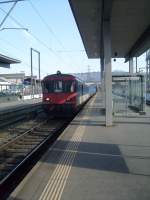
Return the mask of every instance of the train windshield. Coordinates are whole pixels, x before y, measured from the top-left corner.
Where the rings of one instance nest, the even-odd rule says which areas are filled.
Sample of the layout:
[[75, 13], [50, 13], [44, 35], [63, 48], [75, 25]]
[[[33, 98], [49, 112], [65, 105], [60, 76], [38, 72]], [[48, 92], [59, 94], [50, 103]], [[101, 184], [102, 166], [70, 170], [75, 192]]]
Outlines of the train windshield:
[[43, 84], [43, 92], [46, 93], [67, 93], [74, 92], [75, 90], [75, 81], [69, 80], [65, 81], [61, 80], [51, 80], [49, 81], [45, 81]]

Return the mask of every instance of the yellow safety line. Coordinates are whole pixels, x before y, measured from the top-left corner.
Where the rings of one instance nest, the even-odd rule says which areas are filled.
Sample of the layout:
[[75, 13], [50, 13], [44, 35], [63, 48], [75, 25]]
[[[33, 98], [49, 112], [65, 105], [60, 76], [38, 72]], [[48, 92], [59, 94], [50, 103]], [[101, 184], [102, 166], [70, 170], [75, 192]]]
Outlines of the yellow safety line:
[[[63, 169], [66, 168], [66, 165], [68, 161], [70, 158], [71, 153], [67, 154], [65, 152], [62, 156], [62, 157], [54, 172], [53, 173], [52, 177], [50, 178], [49, 183], [48, 183], [46, 188], [45, 189], [46, 194], [44, 194], [46, 195], [42, 196], [41, 195], [41, 200], [45, 197], [43, 196], [47, 197], [46, 196], [47, 192], [46, 193], [47, 188], [51, 189], [49, 188], [52, 187], [51, 190], [52, 190], [56, 183], [53, 182], [56, 181], [58, 176], [60, 176], [60, 173], [61, 175]], [[69, 148], [71, 147], [75, 149], [77, 148], [72, 147], [76, 145], [76, 143], [71, 143], [70, 145], [70, 142], [67, 148], [69, 147]]]
[[[72, 167], [72, 165], [76, 155], [78, 147], [82, 139], [84, 131], [86, 127], [87, 126], [83, 126], [77, 128], [74, 135], [72, 137], [65, 150], [64, 150], [60, 160], [55, 169], [47, 184], [42, 193], [39, 199], [40, 200], [48, 200], [52, 199], [56, 200], [60, 200], [64, 189], [68, 178]], [[94, 103], [95, 99], [95, 97], [94, 97], [91, 102], [91, 106]], [[86, 118], [86, 116], [85, 115], [82, 119]], [[71, 149], [71, 151], [68, 150]]]
[[59, 179], [53, 179], [52, 184], [51, 185], [53, 186], [49, 187], [51, 190], [51, 195], [54, 189], [54, 193], [57, 188], [61, 180], [61, 179], [65, 178], [63, 176], [67, 170], [68, 169], [68, 165], [69, 165], [72, 158], [72, 156], [70, 152], [67, 158], [67, 160], [62, 170], [58, 172], [57, 177], [58, 175]]
[[48, 193], [50, 187], [53, 185], [55, 180], [57, 180], [57, 176], [59, 176], [59, 174], [65, 167], [67, 163], [67, 161], [70, 156], [70, 154], [63, 154], [61, 160], [57, 166], [50, 179], [46, 187], [41, 196], [40, 200], [45, 200], [43, 199], [45, 195], [46, 198], [47, 191]]

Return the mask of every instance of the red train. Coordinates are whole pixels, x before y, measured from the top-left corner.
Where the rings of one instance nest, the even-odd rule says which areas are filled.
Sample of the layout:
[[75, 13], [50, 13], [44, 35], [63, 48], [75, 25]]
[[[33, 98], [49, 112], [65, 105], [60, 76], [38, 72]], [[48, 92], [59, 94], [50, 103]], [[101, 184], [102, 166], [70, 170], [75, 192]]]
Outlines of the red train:
[[91, 96], [95, 94], [97, 89], [95, 84], [89, 84], [91, 85], [86, 84], [82, 81], [75, 77], [75, 76], [67, 74], [61, 74], [58, 70], [57, 74], [49, 75], [44, 78], [42, 82], [43, 96], [43, 104], [45, 111], [49, 113], [51, 112], [56, 113], [71, 114], [77, 111]]

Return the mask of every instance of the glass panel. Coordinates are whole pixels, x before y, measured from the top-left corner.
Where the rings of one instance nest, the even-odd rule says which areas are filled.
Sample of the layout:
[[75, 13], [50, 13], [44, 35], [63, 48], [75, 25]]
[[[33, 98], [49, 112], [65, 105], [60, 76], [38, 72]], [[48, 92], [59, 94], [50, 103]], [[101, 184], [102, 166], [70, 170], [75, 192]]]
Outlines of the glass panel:
[[145, 112], [145, 79], [144, 75], [134, 75], [136, 76], [127, 75], [117, 76], [113, 75], [112, 78], [112, 83], [113, 101], [113, 112], [114, 114], [121, 113], [127, 113], [125, 114], [134, 113], [140, 113]]
[[59, 80], [53, 81], [54, 82], [53, 86], [54, 84], [53, 91], [54, 92], [58, 93], [63, 92], [63, 82]]

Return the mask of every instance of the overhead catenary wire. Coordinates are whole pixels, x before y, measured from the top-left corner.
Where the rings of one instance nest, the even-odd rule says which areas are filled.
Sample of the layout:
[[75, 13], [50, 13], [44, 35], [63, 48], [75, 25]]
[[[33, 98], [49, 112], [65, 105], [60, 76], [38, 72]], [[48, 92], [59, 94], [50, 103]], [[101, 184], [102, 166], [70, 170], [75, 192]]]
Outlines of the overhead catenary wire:
[[16, 2], [24, 1], [26, 0], [7, 0], [5, 1], [1, 1], [0, 4], [5, 4], [12, 3], [18, 1]]
[[49, 31], [60, 45], [60, 47], [61, 45], [63, 49], [64, 47], [64, 46], [60, 40], [56, 35], [52, 29], [46, 21], [42, 16], [38, 10], [34, 5], [31, 0], [27, 1], [29, 2], [31, 6], [34, 11], [39, 17], [43, 23], [47, 28]]
[[[23, 55], [23, 51], [25, 53], [27, 52], [22, 48], [18, 48], [13, 44], [9, 41], [5, 39], [0, 38], [0, 40], [6, 44], [7, 44], [18, 51], [20, 53]], [[30, 64], [29, 64], [23, 59], [22, 59], [24, 64], [30, 69], [31, 68]], [[38, 67], [34, 67], [33, 65], [33, 70], [34, 68], [37, 72], [38, 71]], [[48, 74], [46, 73], [48, 72], [42, 69], [42, 73]]]
[[[65, 53], [65, 52], [67, 53], [76, 52], [72, 50], [65, 50], [64, 47], [63, 43], [60, 41], [54, 32], [45, 20], [38, 11], [38, 9], [36, 13], [38, 12], [42, 19], [41, 19], [44, 23], [45, 21], [45, 26], [47, 26], [47, 27], [51, 33], [55, 38], [59, 44], [60, 44], [63, 49], [63, 50], [60, 51], [59, 49], [58, 51], [53, 49], [50, 47], [43, 41], [29, 30], [27, 33], [30, 35], [38, 42], [47, 49], [48, 49], [48, 51], [52, 53], [52, 54], [56, 56], [57, 60], [59, 60], [59, 62], [62, 61], [66, 64], [66, 62], [62, 56], [60, 56], [60, 53]], [[12, 16], [11, 15], [9, 16], [11, 20], [15, 22], [17, 25], [23, 29], [25, 29], [24, 25], [22, 24]], [[3, 13], [7, 13], [6, 12], [4, 9], [0, 8], [0, 9]], [[69, 59], [71, 60], [71, 64], [74, 62], [72, 62], [73, 60], [69, 54]], [[85, 50], [78, 50], [79, 53], [79, 51], [81, 52], [85, 52]], [[33, 4], [32, 1], [31, 4]], [[35, 7], [34, 4], [33, 6]], [[62, 62], [61, 63], [62, 65]]]
[[[72, 52], [74, 51], [70, 51], [66, 50], [62, 42], [55, 33], [50, 26], [42, 16], [38, 10], [34, 5], [31, 0], [27, 1], [29, 2], [31, 6], [34, 11], [39, 17], [45, 26], [48, 30], [53, 36], [58, 43], [61, 47], [63, 50], [59, 51], [55, 51], [58, 52], [60, 53], [61, 52], [65, 53]], [[70, 54], [68, 57], [72, 64], [72, 60], [74, 60]]]
[[[29, 30], [26, 32], [30, 35], [43, 46], [49, 50], [52, 54], [56, 56], [56, 57], [60, 62], [60, 60], [64, 62], [66, 65], [65, 61], [60, 55], [56, 54], [56, 52], [44, 42], [40, 39], [34, 34]], [[25, 29], [25, 27], [17, 20], [13, 17], [14, 16], [9, 15], [10, 19], [16, 23], [17, 25], [23, 29]], [[0, 10], [4, 13], [6, 14], [7, 12], [3, 9], [0, 7]]]
[[81, 52], [85, 53], [85, 50], [56, 50], [56, 52], [63, 53], [67, 52], [68, 53], [81, 53]]
[[6, 14], [4, 18], [3, 19], [0, 24], [0, 29], [4, 23], [9, 16], [12, 11], [18, 2], [18, 0], [17, 0], [15, 1], [14, 2], [14, 3], [11, 8], [10, 8], [8, 12], [4, 13]]

